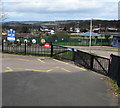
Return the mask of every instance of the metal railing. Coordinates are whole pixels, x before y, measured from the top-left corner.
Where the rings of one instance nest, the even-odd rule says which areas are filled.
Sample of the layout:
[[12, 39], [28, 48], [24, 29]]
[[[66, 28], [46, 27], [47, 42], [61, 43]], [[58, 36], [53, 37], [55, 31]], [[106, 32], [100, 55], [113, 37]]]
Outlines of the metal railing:
[[80, 66], [82, 66], [86, 68], [97, 72], [105, 75], [108, 75], [109, 66], [110, 60], [107, 58], [102, 57], [94, 55], [78, 50], [71, 48], [61, 46], [53, 45], [54, 49], [53, 47], [53, 57], [58, 59], [65, 60], [73, 61], [75, 64], [75, 65]]
[[19, 54], [30, 55], [34, 55], [38, 56], [36, 55], [41, 56], [50, 56], [51, 54], [51, 45], [50, 48], [45, 48], [44, 45], [40, 44], [42, 45], [37, 44], [27, 43], [26, 42], [22, 43], [18, 43], [12, 42], [13, 43], [7, 42], [2, 42], [2, 52], [11, 53]]

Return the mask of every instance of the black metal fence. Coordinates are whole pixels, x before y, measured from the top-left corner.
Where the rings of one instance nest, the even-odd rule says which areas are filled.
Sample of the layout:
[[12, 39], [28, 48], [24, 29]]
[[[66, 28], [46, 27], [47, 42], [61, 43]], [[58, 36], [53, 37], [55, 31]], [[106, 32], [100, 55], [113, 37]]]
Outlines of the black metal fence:
[[21, 54], [30, 55], [34, 55], [38, 56], [36, 55], [41, 56], [50, 56], [51, 54], [51, 45], [49, 48], [45, 48], [43, 44], [39, 45], [41, 44], [34, 44], [25, 42], [23, 43], [18, 43], [12, 42], [11, 44], [8, 40], [7, 42], [2, 42], [2, 52], [10, 53]]
[[97, 72], [105, 75], [108, 75], [109, 63], [109, 59], [107, 58], [102, 57], [94, 55], [80, 51], [77, 51], [75, 57], [75, 64], [86, 67], [86, 68]]
[[120, 56], [112, 55], [111, 56], [111, 60], [109, 72], [109, 77], [114, 80], [117, 81], [118, 86], [120, 87]]
[[107, 58], [102, 57], [94, 55], [81, 51], [71, 48], [61, 46], [53, 45], [53, 57], [57, 58], [58, 59], [73, 61], [75, 64], [75, 65], [82, 66], [86, 68], [97, 72], [105, 75], [108, 75], [109, 66], [110, 60]]

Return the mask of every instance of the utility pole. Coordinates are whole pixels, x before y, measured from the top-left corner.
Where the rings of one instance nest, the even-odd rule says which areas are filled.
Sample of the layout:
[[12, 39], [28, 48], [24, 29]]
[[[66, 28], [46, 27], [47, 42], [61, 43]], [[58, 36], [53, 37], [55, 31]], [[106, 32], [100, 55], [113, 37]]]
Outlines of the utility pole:
[[101, 28], [101, 24], [99, 24], [99, 35], [101, 31], [100, 32]]
[[92, 22], [93, 18], [91, 18], [90, 25], [90, 35], [89, 48], [89, 53], [91, 53], [91, 49], [92, 39], [91, 41], [92, 33]]

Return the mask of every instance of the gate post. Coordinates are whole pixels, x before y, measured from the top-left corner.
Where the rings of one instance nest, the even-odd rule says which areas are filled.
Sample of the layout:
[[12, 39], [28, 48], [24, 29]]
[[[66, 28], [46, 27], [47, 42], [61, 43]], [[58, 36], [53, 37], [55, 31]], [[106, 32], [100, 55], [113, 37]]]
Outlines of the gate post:
[[4, 52], [4, 43], [2, 39], [2, 52]]
[[73, 54], [72, 61], [75, 61], [75, 57], [76, 51], [75, 53], [74, 49], [72, 49]]
[[53, 57], [53, 46], [51, 41], [51, 53], [50, 57]]
[[26, 55], [26, 48], [27, 44], [25, 40], [25, 50], [24, 54]]
[[118, 87], [120, 87], [120, 71], [119, 73], [120, 67], [120, 61], [118, 61], [118, 71], [117, 69], [118, 74], [117, 83]]
[[93, 65], [94, 59], [94, 55], [91, 55], [90, 53], [91, 58], [90, 56], [90, 69], [93, 70]]

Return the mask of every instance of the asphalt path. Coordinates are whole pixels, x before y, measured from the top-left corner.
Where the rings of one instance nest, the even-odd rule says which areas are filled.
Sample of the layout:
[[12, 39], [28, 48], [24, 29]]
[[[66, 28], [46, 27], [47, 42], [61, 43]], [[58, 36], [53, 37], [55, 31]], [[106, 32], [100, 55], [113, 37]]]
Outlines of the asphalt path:
[[3, 91], [2, 102], [3, 106], [117, 106], [118, 104], [118, 100], [117, 96], [116, 96], [110, 92], [111, 89], [107, 82], [104, 80], [104, 76], [101, 75], [91, 71], [85, 69], [81, 67], [78, 67], [73, 64], [63, 62], [52, 58], [48, 58], [31, 56], [25, 56], [17, 55], [3, 54], [2, 57], [2, 86]]
[[[111, 53], [112, 54], [116, 55], [120, 55], [120, 49], [119, 51], [117, 47], [103, 46], [91, 46], [91, 53], [94, 53], [98, 55], [99, 56], [105, 57], [106, 58], [110, 58]], [[66, 47], [71, 47], [77, 49], [81, 51], [88, 52], [89, 54], [89, 47], [87, 46], [68, 46]]]

